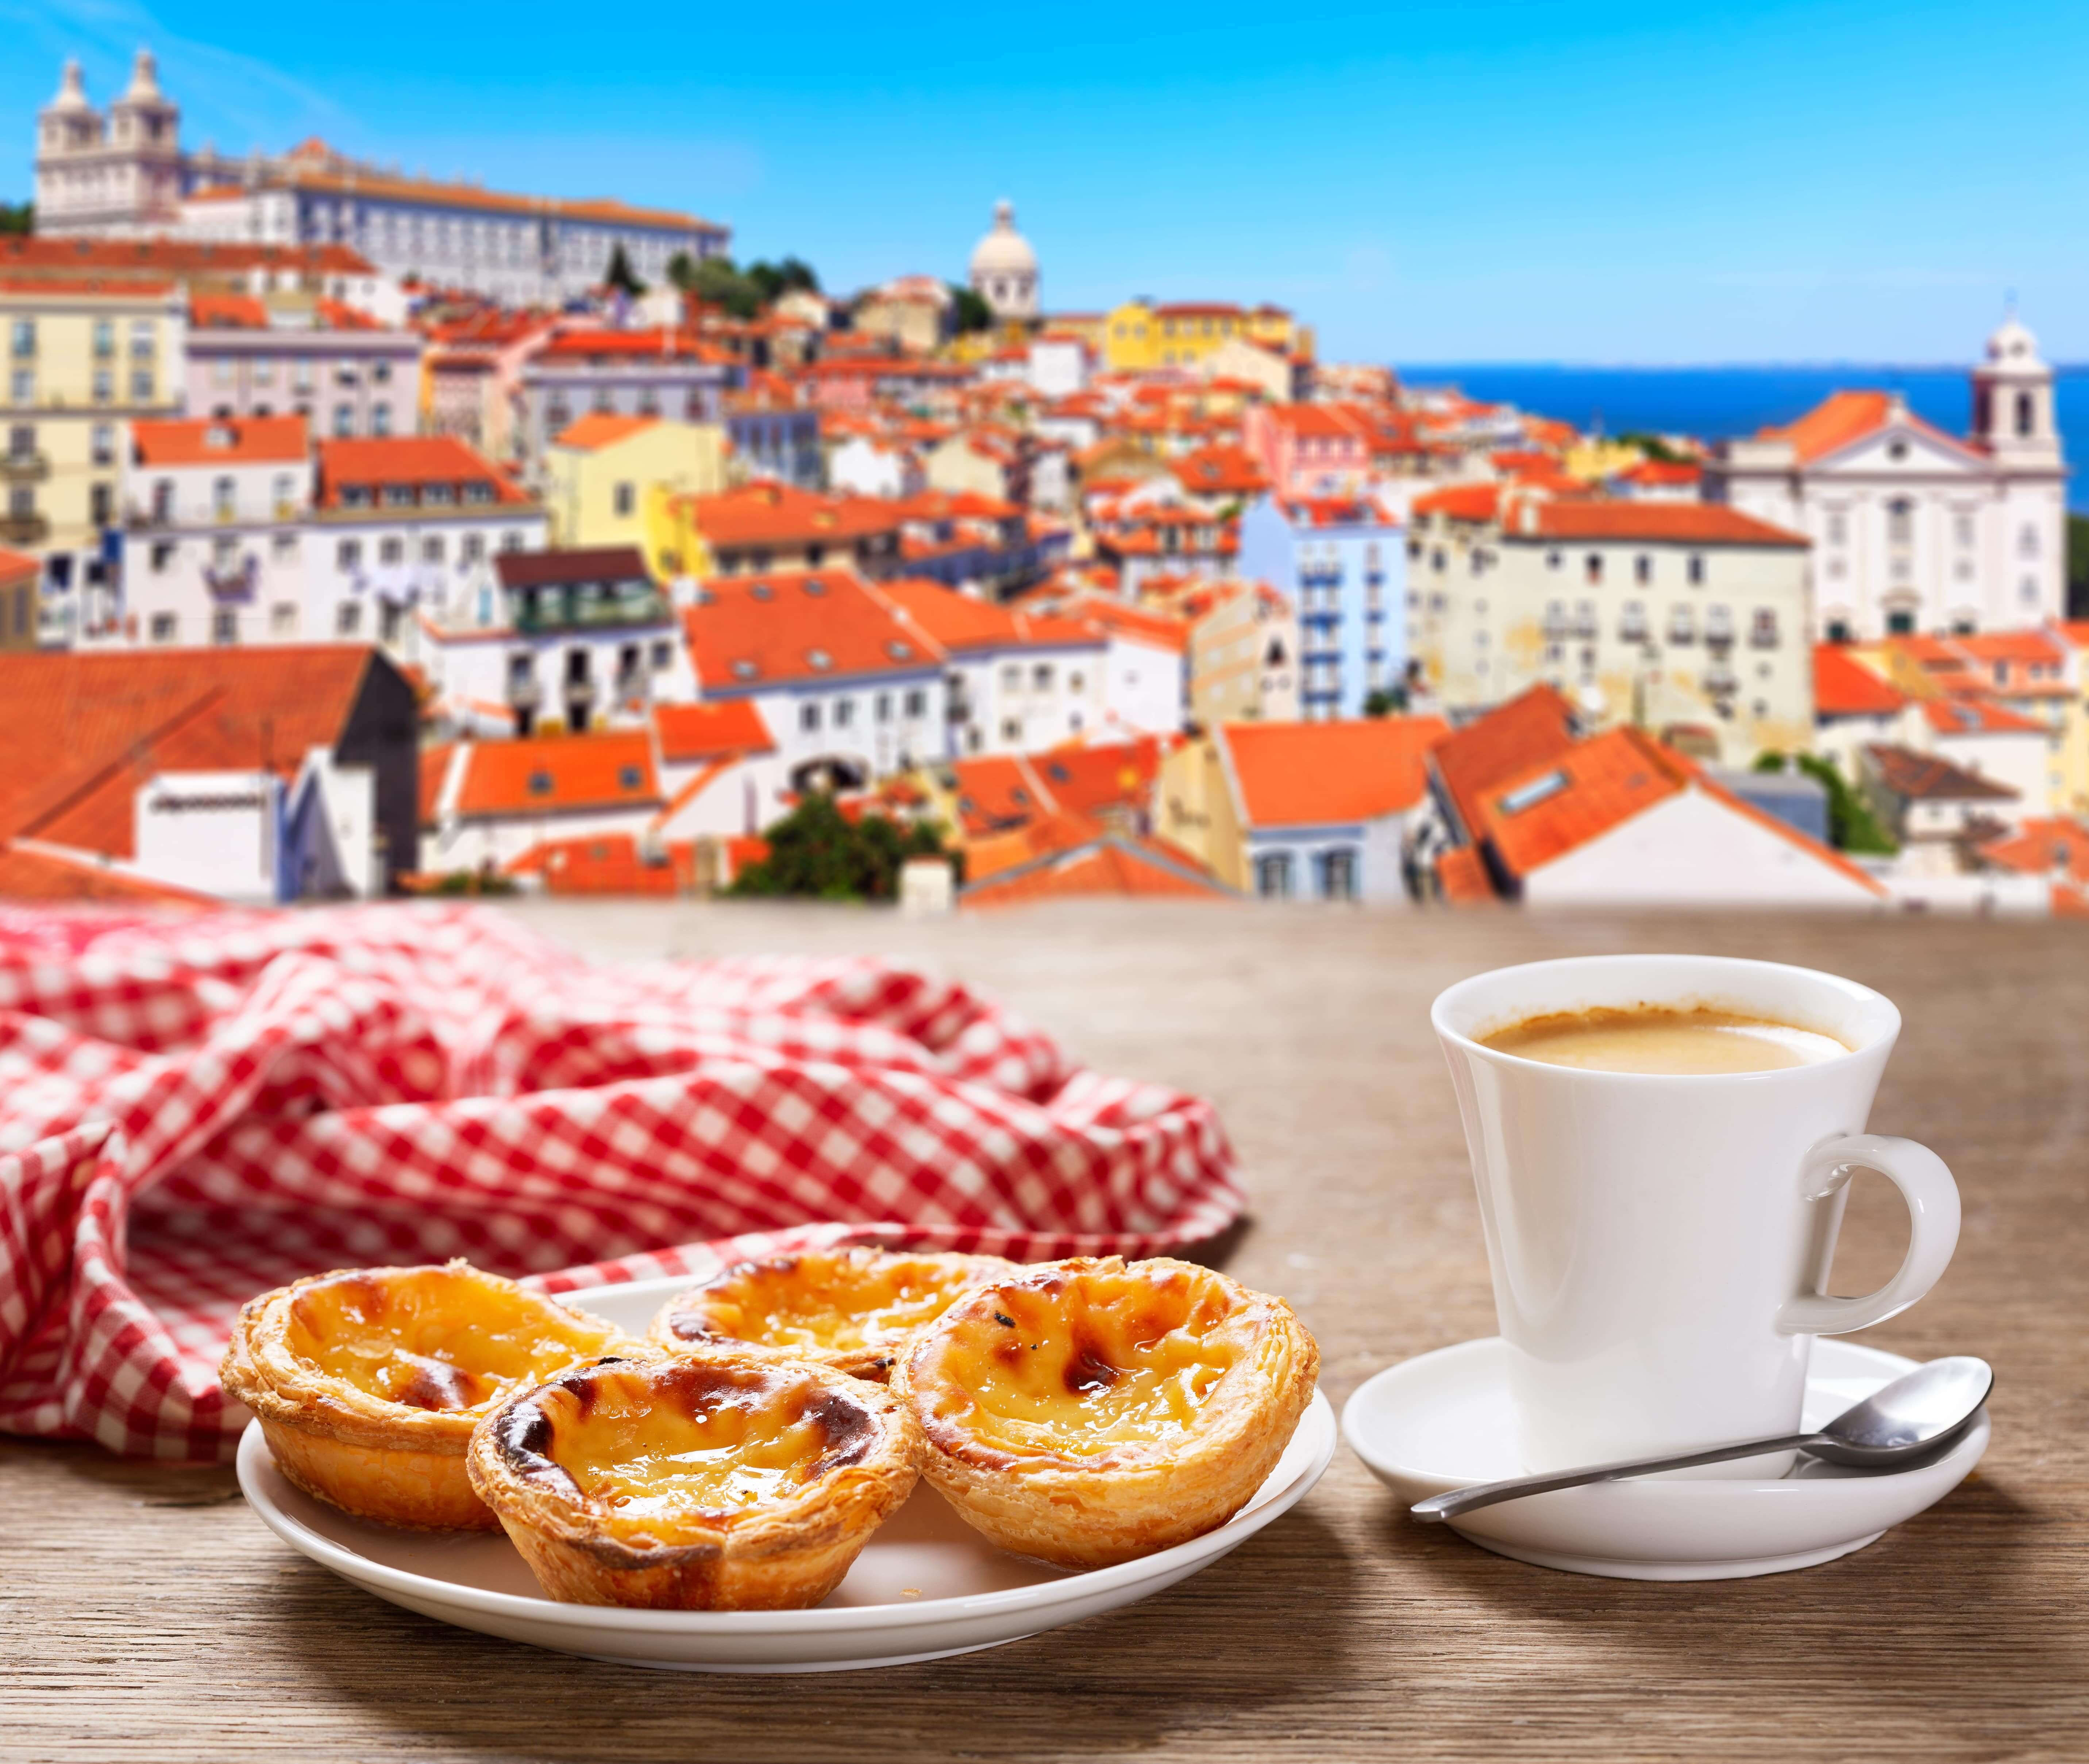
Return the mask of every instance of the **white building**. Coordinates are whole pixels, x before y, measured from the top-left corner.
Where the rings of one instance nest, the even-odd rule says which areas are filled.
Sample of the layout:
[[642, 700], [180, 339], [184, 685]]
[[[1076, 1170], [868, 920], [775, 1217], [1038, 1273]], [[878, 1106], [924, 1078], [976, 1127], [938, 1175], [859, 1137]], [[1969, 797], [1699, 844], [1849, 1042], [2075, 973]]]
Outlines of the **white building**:
[[706, 578], [683, 612], [684, 633], [702, 700], [751, 702], [774, 738], [777, 756], [794, 789], [849, 788], [949, 754], [950, 722], [944, 653], [934, 639], [870, 582], [847, 569], [786, 570]]
[[418, 652], [437, 694], [439, 716], [459, 728], [508, 727], [525, 736], [542, 727], [573, 731], [647, 721], [655, 701], [692, 699], [696, 690], [668, 597], [650, 578], [638, 549], [626, 547], [503, 551], [492, 559], [496, 589], [491, 597], [453, 594], [444, 610], [426, 610], [418, 623]]
[[491, 565], [497, 554], [543, 547], [547, 533], [546, 512], [474, 449], [453, 436], [324, 440], [318, 443], [314, 511], [304, 550], [307, 568], [307, 630], [314, 636], [385, 643], [407, 660], [417, 659], [419, 627], [410, 614], [423, 610], [437, 623], [495, 620], [497, 587]]
[[918, 455], [902, 443], [858, 434], [837, 445], [827, 458], [826, 476], [830, 490], [855, 495], [898, 499], [915, 496], [926, 488], [926, 477]]
[[970, 261], [970, 285], [990, 308], [997, 320], [1032, 321], [1041, 312], [1037, 255], [1026, 238], [1014, 229], [1013, 205], [1005, 199], [995, 204], [993, 228], [976, 244]]
[[2030, 332], [2012, 317], [1988, 339], [1986, 358], [1973, 370], [1973, 431], [1963, 439], [1950, 436], [1911, 414], [1897, 392], [1839, 392], [1793, 424], [1723, 444], [1706, 472], [1706, 496], [1811, 537], [1814, 546], [1813, 592], [1821, 633], [1833, 640], [1870, 640], [1888, 634], [1980, 631], [2023, 626], [2064, 616], [2065, 606], [2065, 465], [2055, 419], [2053, 377]]
[[729, 230], [685, 213], [639, 208], [611, 199], [568, 199], [495, 192], [462, 179], [440, 181], [348, 158], [311, 139], [282, 156], [237, 159], [180, 148], [178, 108], [159, 89], [152, 55], [140, 49], [130, 87], [103, 118], [87, 101], [77, 62], [66, 62], [58, 96], [38, 116], [36, 208], [39, 232], [90, 234], [181, 233], [217, 242], [346, 243], [389, 274], [484, 294], [512, 305], [560, 304], [600, 285], [619, 250], [640, 280], [658, 285], [678, 254], [697, 259], [727, 252]]
[[311, 517], [314, 474], [305, 420], [299, 416], [135, 422], [131, 426], [131, 456], [127, 475], [120, 617], [111, 637], [124, 643], [157, 645], [304, 641], [334, 634], [310, 625], [306, 580], [306, 526]]
[[197, 293], [191, 296], [184, 352], [186, 409], [194, 415], [263, 417], [293, 413], [309, 419], [314, 433], [339, 438], [413, 435], [417, 426], [423, 339], [410, 328], [384, 325], [358, 309], [301, 290], [262, 294]]
[[1807, 751], [1813, 739], [1807, 539], [1730, 506], [1551, 497], [1528, 486], [1456, 485], [1415, 499], [1409, 566], [1409, 644], [1426, 691], [1453, 713], [1498, 705], [1541, 682], [1570, 695], [1592, 726], [1629, 721], [1655, 730], [1691, 724], [1712, 734], [1727, 763], [1748, 764], [1761, 750]]

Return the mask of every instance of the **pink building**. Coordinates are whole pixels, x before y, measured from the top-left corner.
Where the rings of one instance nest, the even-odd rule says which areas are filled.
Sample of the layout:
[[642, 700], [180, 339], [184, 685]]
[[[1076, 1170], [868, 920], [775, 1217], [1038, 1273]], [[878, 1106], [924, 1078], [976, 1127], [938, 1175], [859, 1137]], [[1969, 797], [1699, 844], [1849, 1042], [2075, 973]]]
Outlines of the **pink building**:
[[1243, 414], [1242, 443], [1278, 495], [1284, 497], [1351, 496], [1365, 490], [1372, 474], [1373, 426], [1362, 413], [1344, 405], [1294, 404], [1278, 405], [1250, 405]]
[[359, 309], [309, 293], [232, 294], [199, 293], [191, 296], [185, 352], [185, 409], [191, 417], [303, 417], [315, 434], [333, 437], [409, 435], [415, 433], [422, 339], [412, 331], [387, 327]]

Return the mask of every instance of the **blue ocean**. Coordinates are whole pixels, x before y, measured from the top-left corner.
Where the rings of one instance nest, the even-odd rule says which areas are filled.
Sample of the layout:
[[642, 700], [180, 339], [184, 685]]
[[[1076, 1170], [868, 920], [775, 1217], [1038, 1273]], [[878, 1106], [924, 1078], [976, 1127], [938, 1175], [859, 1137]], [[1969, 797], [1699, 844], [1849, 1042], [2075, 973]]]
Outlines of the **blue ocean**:
[[[1398, 367], [1402, 383], [1415, 386], [1454, 384], [1475, 400], [1509, 402], [1529, 413], [1570, 422], [1585, 430], [1683, 433], [1713, 441], [1791, 421], [1837, 389], [1877, 388], [1902, 392], [1911, 410], [1949, 434], [1963, 435], [1970, 421], [1971, 394], [1967, 366], [1915, 366], [1853, 363], [1813, 366], [1647, 368], [1531, 364], [1413, 364]], [[2071, 456], [2089, 447], [2089, 368], [2061, 368], [2056, 383], [2057, 418]], [[2078, 473], [2070, 483], [2070, 506], [2089, 512], [2089, 474]]]

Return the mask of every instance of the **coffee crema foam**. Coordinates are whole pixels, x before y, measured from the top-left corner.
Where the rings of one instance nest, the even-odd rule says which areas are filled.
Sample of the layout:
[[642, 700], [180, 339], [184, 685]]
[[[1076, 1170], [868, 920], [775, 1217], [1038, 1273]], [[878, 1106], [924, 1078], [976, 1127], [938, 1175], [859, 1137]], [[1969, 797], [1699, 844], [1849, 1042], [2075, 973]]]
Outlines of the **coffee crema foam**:
[[1770, 1071], [1821, 1063], [1852, 1051], [1834, 1037], [1781, 1022], [1712, 1008], [1606, 1008], [1536, 1016], [1476, 1039], [1490, 1049], [1538, 1062], [1579, 1068], [1640, 1074], [1696, 1075]]

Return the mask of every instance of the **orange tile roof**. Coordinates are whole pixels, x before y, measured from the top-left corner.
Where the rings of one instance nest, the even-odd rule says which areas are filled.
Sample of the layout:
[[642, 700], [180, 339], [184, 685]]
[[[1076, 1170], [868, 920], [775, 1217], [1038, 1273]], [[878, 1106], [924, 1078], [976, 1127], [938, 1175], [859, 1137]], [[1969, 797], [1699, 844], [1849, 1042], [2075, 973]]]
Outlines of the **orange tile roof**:
[[271, 176], [295, 188], [380, 200], [402, 200], [430, 206], [470, 208], [487, 212], [546, 216], [556, 219], [598, 221], [676, 231], [718, 230], [711, 224], [681, 212], [637, 208], [612, 199], [557, 199], [514, 195], [490, 191], [475, 184], [387, 175], [338, 161], [324, 143], [313, 143], [313, 152]]
[[647, 861], [634, 834], [609, 833], [538, 842], [507, 865], [507, 874], [541, 876], [547, 893], [556, 896], [671, 896], [689, 884], [693, 876], [693, 846], [682, 842], [666, 848], [654, 861]]
[[903, 520], [894, 504], [877, 499], [846, 495], [831, 496], [774, 482], [761, 482], [710, 495], [697, 495], [679, 499], [702, 535], [713, 548], [845, 542], [897, 532]]
[[1486, 522], [1496, 519], [1499, 512], [1503, 486], [1497, 483], [1483, 482], [1454, 485], [1416, 497], [1411, 506], [1411, 515], [1416, 519], [1438, 513], [1452, 520]]
[[1962, 635], [1950, 640], [1954, 646], [1965, 654], [1984, 662], [2014, 662], [2044, 665], [2064, 660], [2062, 641], [2053, 632], [2040, 627]]
[[1907, 696], [1855, 660], [1842, 645], [1825, 643], [1816, 644], [1813, 653], [1814, 706], [1817, 716], [1891, 715], [1910, 702]]
[[1887, 893], [1881, 884], [1851, 861], [1707, 777], [1685, 756], [1661, 745], [1641, 730], [1625, 726], [1593, 738], [1535, 769], [1497, 781], [1485, 792], [1481, 816], [1485, 842], [1503, 868], [1519, 879], [1692, 786], [1732, 812], [1778, 837], [1877, 897]]
[[1932, 754], [1926, 754], [1894, 744], [1868, 744], [1864, 752], [1886, 789], [1894, 794], [1911, 799], [1947, 801], [2005, 801], [2018, 799], [2021, 793]]
[[1484, 793], [1499, 781], [1529, 771], [1567, 751], [1574, 743], [1574, 714], [1568, 703], [1554, 687], [1537, 685], [1449, 735], [1435, 748], [1430, 760], [1470, 837], [1477, 838]]
[[654, 721], [663, 760], [683, 764], [732, 755], [773, 752], [774, 739], [758, 708], [750, 700], [726, 700], [690, 704], [659, 704], [654, 708]]
[[1810, 539], [1722, 504], [1591, 499], [1543, 502], [1536, 507], [1536, 537], [1556, 540], [1598, 540], [1705, 545], [1740, 545], [1799, 548], [1810, 547]]
[[305, 460], [309, 448], [308, 426], [305, 417], [292, 416], [133, 421], [131, 430], [135, 460], [141, 466], [161, 468]]
[[649, 739], [642, 730], [596, 734], [535, 735], [523, 739], [475, 742], [467, 750], [455, 808], [458, 815], [513, 817], [572, 810], [654, 807], [662, 800]]
[[1345, 824], [1404, 811], [1420, 803], [1426, 789], [1425, 760], [1429, 751], [1450, 732], [1440, 717], [1400, 716], [1338, 721], [1246, 722], [1224, 725], [1219, 732], [1246, 824], [1255, 828]]
[[[1790, 425], [1759, 430], [1759, 439], [1789, 441], [1797, 464], [1808, 465], [1884, 428], [1892, 417], [1896, 400], [1891, 394], [1877, 391], [1838, 391]], [[1966, 445], [1907, 411], [1902, 405], [1899, 419], [1907, 426], [1960, 452], [1969, 451]]]
[[335, 746], [362, 691], [375, 652], [352, 645], [319, 644], [107, 653], [0, 655], [0, 747], [9, 760], [0, 770], [0, 838], [35, 838], [85, 851], [127, 858], [134, 854], [134, 794], [146, 777], [160, 771], [268, 769], [290, 781], [311, 747]]
[[526, 504], [532, 500], [491, 461], [465, 442], [455, 436], [397, 436], [320, 440], [316, 450], [323, 508], [340, 509], [341, 488], [351, 485], [372, 489], [382, 486], [480, 485], [488, 487], [496, 503]]
[[573, 451], [590, 452], [620, 440], [657, 424], [660, 419], [654, 416], [590, 412], [579, 417], [553, 439], [553, 445]]
[[2063, 872], [2078, 883], [2089, 883], [2089, 827], [2077, 820], [2060, 817], [2027, 818], [2015, 834], [1980, 846], [1979, 856], [1990, 866], [2018, 873], [2041, 874]]
[[266, 329], [268, 323], [268, 310], [259, 298], [251, 295], [208, 293], [192, 293], [190, 302], [189, 323], [195, 328]]
[[1704, 469], [1698, 462], [1665, 460], [1645, 458], [1619, 475], [1627, 482], [1649, 486], [1680, 486], [1701, 483]]
[[1442, 852], [1436, 862], [1436, 874], [1443, 899], [1450, 905], [1462, 906], [1495, 902], [1498, 899], [1482, 852], [1478, 846], [1461, 846]]
[[122, 239], [38, 234], [0, 236], [0, 268], [64, 273], [150, 272], [162, 276], [211, 274], [236, 276], [256, 268], [300, 269], [308, 273], [375, 276], [375, 267], [350, 247], [340, 244], [296, 245], [204, 242], [168, 237]]
[[1179, 653], [1186, 653], [1189, 641], [1188, 622], [1173, 614], [1138, 606], [1099, 594], [1078, 594], [1061, 603], [1060, 610], [1066, 615], [1094, 623], [1110, 634]]
[[115, 902], [204, 909], [220, 904], [212, 897], [46, 850], [0, 843], [0, 900]]
[[1920, 704], [1921, 712], [1934, 733], [1945, 736], [1979, 734], [2029, 734], [2044, 737], [2051, 733], [2048, 725], [2008, 709], [1981, 694], [1964, 693], [1942, 699], [1924, 700]]
[[1224, 898], [1233, 893], [1188, 854], [1157, 840], [1106, 831], [1072, 848], [1049, 851], [968, 883], [960, 893], [961, 902], [968, 907], [1011, 906], [1057, 898], [1107, 897]]
[[709, 578], [703, 583], [697, 602], [683, 610], [685, 636], [700, 682], [706, 691], [753, 691], [787, 682], [927, 671], [944, 660], [944, 649], [919, 623], [902, 616], [899, 606], [850, 570], [839, 569]]
[[960, 592], [934, 581], [908, 577], [879, 584], [877, 592], [944, 650], [958, 653], [1036, 647], [1100, 646], [1102, 632], [1092, 624], [1072, 619], [1031, 614]]
[[973, 757], [951, 764], [960, 831], [975, 838], [1025, 824], [1048, 822], [1066, 814], [1091, 823], [1115, 811], [1136, 815], [1147, 804], [1165, 748], [1160, 737], [1143, 736], [1129, 742], [1063, 747], [1039, 753]]
[[[1479, 824], [1475, 829], [1512, 876], [1522, 876], [1685, 788], [1690, 773], [1684, 761], [1636, 730], [1625, 726], [1582, 742], [1533, 769], [1499, 779], [1482, 793]], [[1518, 806], [1521, 794], [1553, 775], [1561, 780], [1557, 788], [1528, 806]]]

